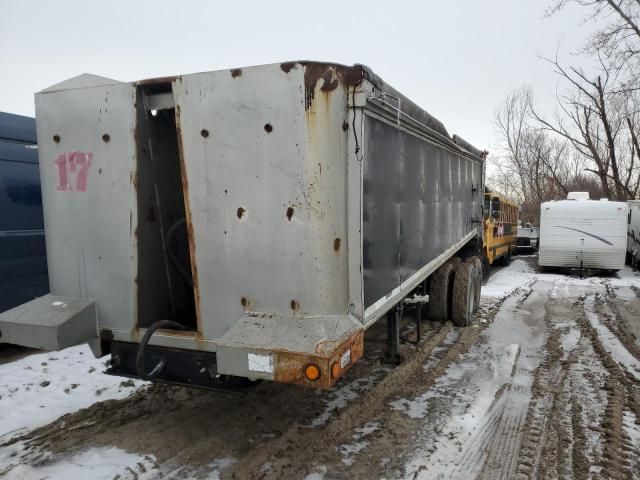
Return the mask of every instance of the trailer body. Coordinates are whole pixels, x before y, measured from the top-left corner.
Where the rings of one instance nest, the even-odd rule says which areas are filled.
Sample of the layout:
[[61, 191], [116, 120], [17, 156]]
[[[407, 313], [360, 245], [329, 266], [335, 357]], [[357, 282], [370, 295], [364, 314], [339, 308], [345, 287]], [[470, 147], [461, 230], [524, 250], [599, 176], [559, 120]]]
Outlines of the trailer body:
[[[112, 354], [112, 372], [136, 377], [135, 359], [145, 332], [159, 319], [178, 319], [183, 329], [162, 329], [150, 338], [145, 363], [150, 370], [162, 356], [167, 361], [159, 380], [203, 386], [213, 385], [221, 375], [329, 387], [362, 356], [364, 332], [454, 254], [480, 244], [484, 163], [481, 153], [459, 137], [451, 137], [442, 124], [364, 67], [300, 61], [125, 83], [85, 74], [37, 93], [36, 106], [51, 292], [45, 301], [58, 311], [70, 302], [84, 315], [93, 309], [93, 348], [96, 355]], [[5, 336], [19, 330], [30, 304], [0, 319]], [[59, 334], [69, 319], [54, 314], [48, 323], [58, 326], [50, 333], [60, 349], [78, 340]], [[312, 382], [302, 373], [307, 365], [318, 366], [320, 377]]]
[[552, 267], [616, 270], [623, 268], [625, 259], [628, 207], [625, 202], [601, 201], [579, 199], [545, 202], [541, 204], [539, 259], [539, 266]]

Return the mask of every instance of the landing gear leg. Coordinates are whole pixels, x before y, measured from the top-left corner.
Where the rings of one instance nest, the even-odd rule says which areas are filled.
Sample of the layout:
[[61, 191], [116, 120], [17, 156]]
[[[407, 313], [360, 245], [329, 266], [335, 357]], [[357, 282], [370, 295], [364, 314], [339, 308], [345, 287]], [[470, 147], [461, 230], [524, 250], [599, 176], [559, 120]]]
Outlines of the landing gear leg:
[[401, 358], [399, 354], [399, 341], [400, 321], [402, 317], [402, 312], [403, 308], [401, 303], [387, 313], [387, 350], [385, 354], [385, 359], [386, 363], [397, 364], [401, 363]]
[[[421, 302], [417, 304], [416, 313], [416, 345], [420, 344], [421, 338], [421, 334], [422, 312], [422, 304]], [[424, 286], [422, 283], [417, 290], [418, 295], [424, 295]]]

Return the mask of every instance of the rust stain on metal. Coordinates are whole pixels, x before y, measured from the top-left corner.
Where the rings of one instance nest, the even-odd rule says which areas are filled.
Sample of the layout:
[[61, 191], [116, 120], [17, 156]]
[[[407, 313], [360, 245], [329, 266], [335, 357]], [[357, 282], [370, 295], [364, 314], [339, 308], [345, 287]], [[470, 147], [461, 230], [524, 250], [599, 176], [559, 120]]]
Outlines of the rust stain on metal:
[[231, 69], [230, 72], [232, 78], [236, 78], [242, 76], [242, 69]]
[[[275, 359], [274, 380], [279, 382], [297, 384], [320, 389], [327, 389], [332, 387], [363, 355], [364, 341], [364, 330], [357, 330], [341, 342], [327, 342], [327, 348], [323, 348], [317, 355], [287, 351], [275, 351]], [[309, 381], [304, 375], [304, 368], [309, 364], [315, 364], [320, 368], [321, 374], [319, 379], [315, 381]], [[350, 361], [344, 368], [340, 368], [337, 376], [332, 379], [331, 368], [334, 363], [340, 364], [341, 356], [350, 350]]]
[[237, 218], [240, 219], [241, 219], [246, 211], [247, 210], [242, 207], [238, 207], [237, 212]]
[[297, 62], [285, 62], [280, 64], [280, 67], [282, 71], [288, 74], [290, 71], [296, 67]]
[[[180, 120], [181, 110], [179, 105], [175, 106], [175, 119], [181, 175], [181, 179], [185, 209], [185, 216], [191, 265], [192, 278], [197, 330], [201, 335], [202, 331], [202, 324], [200, 306], [200, 294], [196, 256], [195, 236], [193, 229], [192, 214], [189, 195], [189, 188], [183, 149], [181, 126]], [[178, 77], [172, 77], [174, 80]]]
[[337, 252], [340, 250], [341, 242], [341, 238], [335, 238], [333, 244], [334, 251]]
[[294, 208], [290, 206], [290, 207], [287, 208], [286, 212], [286, 216], [289, 221], [291, 221], [292, 217], [294, 213]]
[[340, 83], [346, 86], [358, 85], [362, 80], [364, 75], [362, 67], [357, 65], [352, 67], [330, 64], [312, 62], [304, 63], [305, 69], [304, 81], [305, 83], [305, 110], [309, 110], [313, 104], [317, 83], [321, 78], [323, 82], [319, 90], [326, 93], [331, 92], [337, 88]]
[[243, 311], [247, 313], [251, 311], [254, 305], [254, 302], [250, 299], [245, 296], [243, 296], [240, 301], [241, 305], [242, 305]]
[[290, 303], [291, 309], [295, 311], [298, 311], [300, 308], [300, 304], [298, 300], [292, 299]]

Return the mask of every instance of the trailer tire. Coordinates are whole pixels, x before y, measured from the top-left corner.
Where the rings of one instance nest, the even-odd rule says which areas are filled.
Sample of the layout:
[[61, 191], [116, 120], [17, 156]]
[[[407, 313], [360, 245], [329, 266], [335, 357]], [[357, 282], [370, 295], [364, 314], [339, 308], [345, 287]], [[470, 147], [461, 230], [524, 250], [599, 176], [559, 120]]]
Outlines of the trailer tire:
[[450, 295], [453, 285], [456, 267], [453, 262], [450, 261], [438, 268], [431, 277], [428, 308], [428, 315], [431, 320], [438, 321], [446, 321], [449, 317]]
[[482, 261], [476, 256], [467, 259], [467, 262], [473, 265], [475, 269], [474, 276], [475, 282], [474, 289], [475, 303], [473, 313], [477, 313], [480, 303], [481, 289], [483, 277], [483, 268]]
[[457, 265], [454, 278], [452, 300], [452, 320], [455, 325], [463, 327], [470, 325], [475, 308], [476, 300], [476, 269], [474, 264], [465, 262]]

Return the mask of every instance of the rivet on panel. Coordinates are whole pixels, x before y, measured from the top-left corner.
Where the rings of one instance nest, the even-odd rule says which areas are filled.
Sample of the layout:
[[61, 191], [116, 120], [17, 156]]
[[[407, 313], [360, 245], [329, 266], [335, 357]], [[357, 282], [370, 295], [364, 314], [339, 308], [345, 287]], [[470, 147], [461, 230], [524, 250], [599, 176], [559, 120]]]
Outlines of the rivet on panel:
[[106, 133], [102, 135], [102, 140], [106, 143], [110, 141], [110, 135]]
[[273, 126], [269, 123], [268, 123], [264, 125], [264, 129], [267, 133], [271, 133], [273, 130]]
[[57, 134], [56, 134], [53, 136], [53, 140], [55, 143], [59, 143], [60, 141], [60, 136]]
[[209, 131], [206, 129], [202, 129], [200, 133], [203, 138], [207, 138], [209, 135]]
[[246, 211], [243, 207], [238, 207], [237, 211], [237, 215], [238, 219], [241, 219]]

